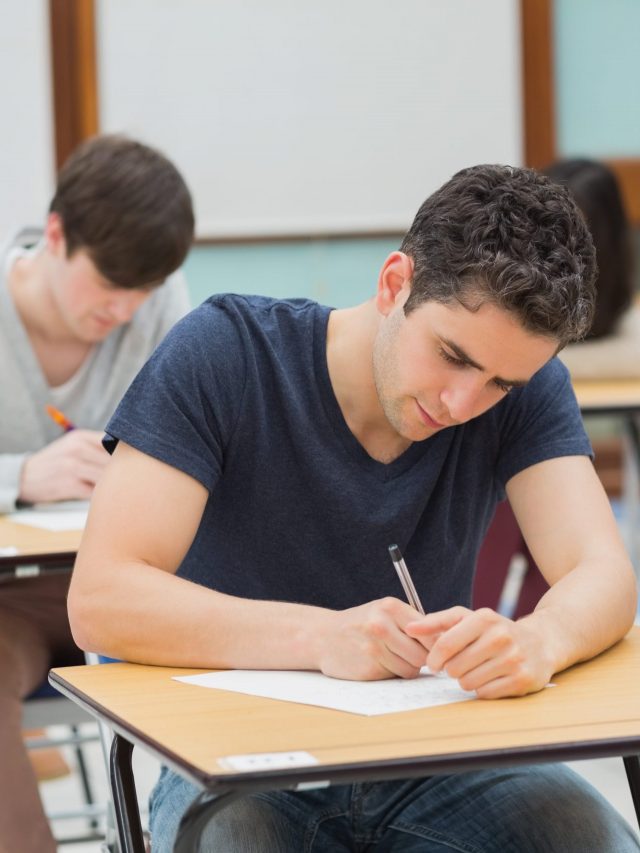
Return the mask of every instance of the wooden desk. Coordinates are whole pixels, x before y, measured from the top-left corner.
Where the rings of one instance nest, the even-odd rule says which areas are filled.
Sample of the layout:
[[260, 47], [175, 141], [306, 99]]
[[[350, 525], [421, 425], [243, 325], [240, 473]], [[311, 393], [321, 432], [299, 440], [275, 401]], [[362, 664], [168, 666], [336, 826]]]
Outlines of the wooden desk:
[[637, 574], [640, 578], [640, 537], [636, 533], [640, 528], [640, 431], [638, 425], [638, 416], [640, 416], [640, 379], [610, 380], [577, 381], [572, 384], [583, 416], [618, 416], [622, 418], [627, 439], [625, 443], [625, 463], [623, 476], [624, 490], [624, 502], [626, 510], [626, 524], [629, 531], [627, 546]]
[[17, 554], [6, 556], [0, 555], [0, 577], [10, 575], [21, 577], [35, 576], [44, 571], [67, 571], [72, 568], [82, 535], [82, 530], [54, 532], [13, 522], [5, 516], [0, 516], [0, 548], [17, 548]]
[[[213, 812], [235, 798], [258, 790], [293, 789], [377, 779], [404, 778], [518, 764], [622, 755], [640, 823], [640, 630], [635, 627], [626, 639], [592, 661], [571, 668], [554, 679], [557, 686], [520, 699], [478, 701], [375, 717], [365, 717], [332, 710], [197, 687], [172, 681], [171, 676], [196, 671], [123, 664], [52, 669], [50, 682], [116, 731], [111, 758], [111, 780], [123, 853], [143, 853], [143, 844], [131, 765], [132, 744], [139, 745], [205, 789], [183, 821], [175, 851], [193, 851], [200, 831]], [[312, 766], [240, 772], [229, 768], [224, 757], [260, 753], [284, 753], [301, 750], [309, 752], [318, 762]]]
[[604, 414], [616, 414], [626, 416], [632, 416], [640, 413], [640, 380], [583, 380], [572, 383], [581, 410], [584, 415]]
[[[633, 528], [638, 520], [638, 507], [640, 503], [638, 492], [638, 484], [640, 480], [640, 434], [637, 421], [640, 411], [640, 380], [631, 379], [627, 380], [609, 380], [577, 381], [572, 384], [583, 416], [617, 416], [622, 418], [628, 439], [626, 447], [627, 464], [626, 479], [632, 481], [628, 484], [626, 501], [629, 513], [629, 523]], [[640, 554], [634, 554], [637, 563]]]

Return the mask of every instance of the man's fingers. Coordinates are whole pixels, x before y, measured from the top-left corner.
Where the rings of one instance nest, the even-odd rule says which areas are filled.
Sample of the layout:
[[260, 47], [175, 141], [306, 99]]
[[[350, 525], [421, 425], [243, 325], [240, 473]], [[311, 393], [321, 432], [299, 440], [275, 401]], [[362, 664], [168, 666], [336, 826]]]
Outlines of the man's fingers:
[[408, 623], [405, 627], [406, 633], [410, 636], [418, 640], [425, 638], [429, 638], [433, 639], [434, 635], [440, 634], [449, 630], [471, 614], [470, 610], [461, 606], [457, 606], [447, 610], [430, 613], [419, 619]]
[[392, 597], [385, 598], [334, 613], [331, 618], [332, 626], [320, 648], [317, 667], [326, 674], [334, 677], [361, 680], [369, 680], [393, 677], [414, 678], [426, 662], [426, 652], [422, 643], [408, 636], [403, 627], [415, 618], [416, 613], [407, 603]]
[[381, 664], [389, 671], [391, 675], [405, 679], [411, 679], [417, 677], [420, 671], [421, 666], [425, 664], [424, 657], [424, 649], [422, 649], [423, 659], [419, 665], [414, 665], [408, 662], [405, 658], [400, 656], [388, 649], [382, 656]]
[[506, 698], [526, 695], [532, 692], [536, 692], [546, 686], [543, 684], [536, 684], [533, 680], [529, 680], [509, 674], [505, 676], [495, 678], [480, 687], [476, 690], [477, 697], [481, 699], [493, 699]]
[[386, 643], [389, 652], [404, 660], [409, 666], [415, 669], [419, 669], [426, 664], [427, 652], [422, 643], [409, 637], [402, 631], [398, 629], [388, 639]]
[[[453, 660], [464, 651], [468, 649], [468, 655], [469, 665], [477, 665], [500, 649], [503, 637], [505, 646], [510, 640], [505, 620], [493, 611], [483, 609], [478, 611], [467, 611], [466, 616], [441, 635], [432, 646], [427, 659], [428, 666], [435, 671], [446, 669]], [[505, 623], [503, 629], [499, 627], [498, 622]], [[482, 636], [482, 643], [475, 644]], [[499, 630], [493, 630], [497, 624]]]
[[74, 457], [92, 460], [97, 464], [104, 465], [109, 458], [109, 455], [102, 445], [100, 433], [86, 430], [75, 430], [68, 433], [58, 440], [61, 446]]

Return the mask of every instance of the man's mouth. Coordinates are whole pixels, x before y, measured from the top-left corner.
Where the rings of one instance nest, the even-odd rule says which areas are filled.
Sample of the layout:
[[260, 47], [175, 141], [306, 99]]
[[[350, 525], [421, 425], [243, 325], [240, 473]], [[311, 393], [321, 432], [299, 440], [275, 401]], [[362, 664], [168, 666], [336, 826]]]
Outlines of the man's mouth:
[[433, 429], [443, 429], [446, 425], [439, 422], [430, 416], [428, 412], [423, 408], [417, 400], [416, 401], [417, 408], [421, 419], [427, 426]]

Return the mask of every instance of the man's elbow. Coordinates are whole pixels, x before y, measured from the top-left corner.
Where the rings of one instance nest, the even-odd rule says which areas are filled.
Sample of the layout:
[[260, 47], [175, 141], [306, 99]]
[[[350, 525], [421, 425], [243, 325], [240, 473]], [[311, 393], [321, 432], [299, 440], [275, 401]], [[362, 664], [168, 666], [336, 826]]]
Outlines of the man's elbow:
[[634, 578], [631, 593], [629, 597], [628, 610], [628, 620], [629, 624], [628, 631], [632, 627], [638, 615], [638, 585], [634, 576]]
[[638, 612], [638, 582], [632, 567], [629, 565], [625, 573], [625, 584], [620, 597], [620, 605], [618, 613], [619, 620], [620, 636], [625, 636], [633, 626]]
[[91, 652], [99, 652], [99, 615], [93, 603], [95, 598], [81, 590], [78, 584], [72, 581], [69, 591], [67, 600], [68, 616], [72, 637], [77, 646], [84, 651]]

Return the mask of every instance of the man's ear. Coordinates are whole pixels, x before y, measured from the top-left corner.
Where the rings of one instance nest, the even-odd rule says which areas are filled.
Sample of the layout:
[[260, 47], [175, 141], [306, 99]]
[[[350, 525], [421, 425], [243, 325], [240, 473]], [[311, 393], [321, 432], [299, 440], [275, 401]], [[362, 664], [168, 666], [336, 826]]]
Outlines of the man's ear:
[[380, 271], [375, 301], [378, 311], [384, 316], [388, 315], [397, 304], [404, 304], [410, 293], [414, 267], [413, 259], [404, 253], [396, 250], [387, 257]]
[[46, 247], [54, 256], [59, 258], [66, 257], [67, 253], [66, 242], [62, 220], [59, 214], [54, 212], [50, 212], [47, 217], [44, 232]]

